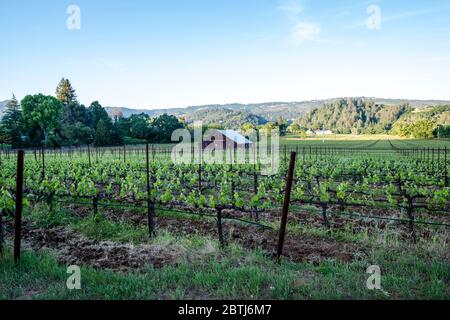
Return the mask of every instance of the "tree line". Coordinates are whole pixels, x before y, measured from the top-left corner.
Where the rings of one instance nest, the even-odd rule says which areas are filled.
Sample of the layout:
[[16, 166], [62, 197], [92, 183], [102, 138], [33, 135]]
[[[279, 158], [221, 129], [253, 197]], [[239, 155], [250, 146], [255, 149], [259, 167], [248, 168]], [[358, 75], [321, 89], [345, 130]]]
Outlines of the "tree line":
[[430, 107], [424, 110], [414, 110], [409, 104], [389, 105], [379, 104], [373, 101], [368, 101], [361, 99], [347, 98], [349, 99], [341, 99], [313, 110], [302, 117], [295, 124], [299, 126], [291, 126], [291, 130], [303, 132], [304, 129], [318, 130], [319, 129], [329, 129], [338, 134], [391, 134], [403, 137], [419, 139], [429, 139], [435, 137], [450, 137], [449, 131], [450, 115], [450, 106], [442, 106]]
[[10, 145], [14, 148], [39, 147], [43, 146], [52, 147], [77, 146], [91, 144], [98, 146], [113, 146], [142, 142], [161, 143], [170, 142], [172, 132], [176, 129], [183, 128], [185, 124], [175, 117], [165, 114], [153, 119], [144, 114], [134, 115], [126, 119], [120, 114], [115, 114], [112, 119], [98, 101], [94, 101], [87, 107], [78, 102], [76, 93], [69, 80], [63, 78], [58, 84], [55, 97], [41, 94], [27, 95], [19, 102], [14, 95], [8, 103], [0, 124], [0, 143]]

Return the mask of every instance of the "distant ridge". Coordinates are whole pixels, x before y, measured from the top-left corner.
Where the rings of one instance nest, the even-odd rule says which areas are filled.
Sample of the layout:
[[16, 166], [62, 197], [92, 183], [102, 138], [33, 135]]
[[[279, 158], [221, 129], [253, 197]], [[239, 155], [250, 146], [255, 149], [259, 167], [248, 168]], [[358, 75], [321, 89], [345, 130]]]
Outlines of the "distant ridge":
[[[126, 117], [136, 114], [145, 113], [152, 117], [155, 117], [165, 113], [181, 117], [192, 118], [189, 116], [195, 113], [201, 114], [197, 111], [203, 110], [226, 109], [234, 111], [239, 111], [249, 113], [267, 121], [274, 121], [280, 117], [287, 120], [296, 119], [316, 108], [341, 100], [343, 98], [331, 98], [333, 99], [314, 100], [295, 102], [273, 102], [246, 104], [235, 103], [229, 104], [224, 104], [191, 106], [183, 108], [169, 108], [147, 109], [137, 109], [125, 107], [106, 107], [107, 112], [112, 116], [120, 112]], [[450, 104], [450, 100], [429, 100], [391, 99], [371, 97], [353, 97], [351, 98], [367, 101], [372, 101], [378, 104], [391, 105], [396, 105], [408, 103], [414, 108], [419, 108], [429, 106], [442, 105], [446, 105]], [[190, 119], [194, 121], [197, 119]]]

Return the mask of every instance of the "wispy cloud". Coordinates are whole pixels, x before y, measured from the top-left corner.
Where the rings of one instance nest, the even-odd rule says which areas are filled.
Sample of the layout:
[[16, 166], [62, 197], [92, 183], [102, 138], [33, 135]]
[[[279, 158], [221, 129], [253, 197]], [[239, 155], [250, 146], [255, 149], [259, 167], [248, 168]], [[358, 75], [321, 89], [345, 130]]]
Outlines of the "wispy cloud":
[[101, 58], [100, 61], [106, 66], [112, 68], [119, 69], [125, 66], [125, 64], [121, 63], [114, 62], [110, 60], [103, 58]]
[[308, 41], [312, 41], [316, 40], [317, 36], [321, 33], [321, 29], [320, 25], [314, 23], [300, 22], [299, 22], [292, 28], [291, 33], [291, 37], [294, 42], [298, 44], [302, 44]]
[[299, 0], [289, 0], [291, 1], [286, 1], [278, 5], [277, 9], [283, 12], [287, 15], [292, 18], [297, 16], [298, 15], [302, 12], [304, 8]]
[[298, 44], [302, 44], [309, 41], [315, 41], [317, 37], [321, 32], [321, 28], [319, 24], [310, 22], [307, 22], [300, 18], [300, 14], [304, 11], [304, 7], [301, 1], [297, 0], [288, 0], [290, 1], [285, 1], [280, 4], [277, 9], [284, 13], [294, 24], [290, 32], [290, 37], [293, 43]]

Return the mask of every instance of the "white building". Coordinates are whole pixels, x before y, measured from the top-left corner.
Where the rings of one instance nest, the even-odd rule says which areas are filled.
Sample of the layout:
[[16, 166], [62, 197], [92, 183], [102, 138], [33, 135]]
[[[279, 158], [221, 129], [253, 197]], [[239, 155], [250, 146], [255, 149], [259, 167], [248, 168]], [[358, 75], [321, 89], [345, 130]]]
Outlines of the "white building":
[[315, 135], [321, 135], [319, 136], [327, 135], [331, 135], [334, 133], [330, 130], [317, 130], [316, 132], [315, 130]]

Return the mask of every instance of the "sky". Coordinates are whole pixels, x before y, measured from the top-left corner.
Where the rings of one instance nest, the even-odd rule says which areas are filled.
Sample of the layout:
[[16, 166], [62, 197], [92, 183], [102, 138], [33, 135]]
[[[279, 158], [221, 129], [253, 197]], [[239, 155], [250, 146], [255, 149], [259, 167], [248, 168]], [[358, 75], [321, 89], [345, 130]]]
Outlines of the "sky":
[[450, 1], [446, 0], [245, 0], [93, 0], [0, 0], [0, 101], [9, 99], [13, 93], [20, 99], [29, 94], [41, 93], [53, 95], [61, 77], [70, 79], [81, 103], [88, 105], [97, 99], [103, 106], [146, 108], [184, 107], [192, 105], [306, 100], [353, 96], [422, 99], [450, 99]]

